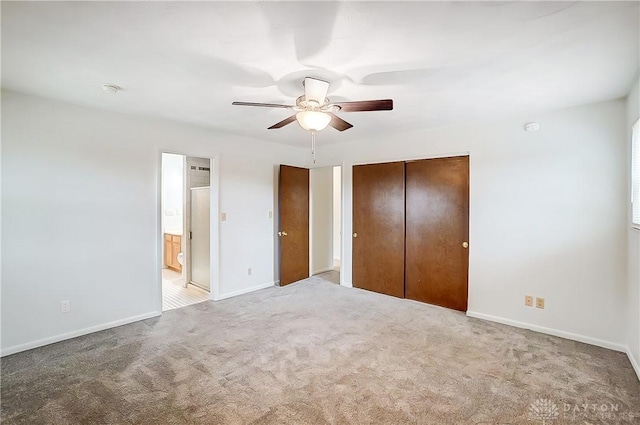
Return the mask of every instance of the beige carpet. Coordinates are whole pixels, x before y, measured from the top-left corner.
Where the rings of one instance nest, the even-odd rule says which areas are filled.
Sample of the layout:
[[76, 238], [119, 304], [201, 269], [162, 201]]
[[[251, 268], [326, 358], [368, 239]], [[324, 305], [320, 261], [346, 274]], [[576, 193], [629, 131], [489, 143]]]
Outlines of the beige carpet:
[[167, 312], [160, 317], [2, 358], [1, 417], [3, 424], [459, 424], [542, 424], [595, 424], [640, 423], [640, 385], [625, 354], [467, 317], [459, 313], [419, 303], [341, 287], [316, 277], [284, 288], [273, 288], [218, 302], [206, 302]]

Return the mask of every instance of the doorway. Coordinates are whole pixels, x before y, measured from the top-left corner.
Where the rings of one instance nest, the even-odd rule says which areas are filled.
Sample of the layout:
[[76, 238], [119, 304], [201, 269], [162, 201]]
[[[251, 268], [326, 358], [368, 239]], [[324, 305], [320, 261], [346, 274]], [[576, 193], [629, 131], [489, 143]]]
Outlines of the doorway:
[[310, 169], [281, 165], [279, 172], [279, 226], [278, 224], [280, 287], [314, 276], [338, 284], [340, 283], [342, 204], [342, 166]]
[[210, 206], [211, 160], [207, 158], [192, 157], [180, 154], [162, 153], [161, 166], [160, 238], [162, 242], [161, 287], [162, 310], [166, 311], [210, 300]]
[[340, 239], [341, 231], [340, 227], [341, 219], [341, 166], [311, 169], [309, 186], [310, 192], [310, 221], [309, 231], [310, 235], [309, 248], [310, 267], [309, 274], [339, 284], [340, 280]]

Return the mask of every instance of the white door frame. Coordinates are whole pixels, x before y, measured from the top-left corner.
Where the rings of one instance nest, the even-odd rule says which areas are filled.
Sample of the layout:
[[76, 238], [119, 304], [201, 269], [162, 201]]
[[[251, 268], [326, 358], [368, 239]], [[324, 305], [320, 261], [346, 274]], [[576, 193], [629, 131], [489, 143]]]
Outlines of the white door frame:
[[[209, 159], [211, 168], [210, 175], [210, 264], [211, 275], [210, 280], [211, 285], [210, 290], [210, 299], [215, 301], [220, 299], [220, 273], [219, 260], [220, 256], [219, 249], [220, 244], [219, 239], [219, 223], [218, 219], [219, 213], [219, 156], [194, 152], [178, 152], [172, 149], [159, 149], [157, 155], [156, 178], [156, 253], [155, 275], [156, 277], [156, 306], [158, 314], [162, 314], [162, 267], [164, 263], [163, 252], [164, 238], [162, 226], [162, 154], [164, 153]], [[187, 238], [186, 228], [183, 237]], [[185, 169], [185, 175], [189, 171]]]

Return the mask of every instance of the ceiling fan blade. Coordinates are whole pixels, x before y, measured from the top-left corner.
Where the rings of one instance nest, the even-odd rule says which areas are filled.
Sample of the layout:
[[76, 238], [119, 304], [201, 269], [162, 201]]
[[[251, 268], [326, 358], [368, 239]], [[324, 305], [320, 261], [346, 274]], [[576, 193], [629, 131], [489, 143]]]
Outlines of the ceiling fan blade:
[[362, 101], [344, 102], [340, 102], [332, 103], [332, 105], [336, 105], [340, 107], [340, 111], [345, 112], [373, 111], [386, 110], [393, 110], [393, 99], [384, 99], [382, 100], [372, 100]]
[[232, 102], [232, 105], [241, 106], [250, 106], [263, 107], [284, 108], [292, 108], [290, 107], [292, 106], [279, 104], [265, 103], [242, 102], [241, 102]]
[[340, 131], [343, 131], [353, 127], [353, 125], [349, 123], [332, 113], [327, 114], [331, 116], [331, 120], [329, 124], [329, 125], [336, 129]]
[[296, 115], [293, 115], [275, 124], [268, 128], [269, 129], [275, 129], [280, 128], [293, 122], [296, 121]]
[[320, 105], [324, 105], [329, 85], [329, 83], [325, 81], [310, 77], [306, 77], [304, 81], [305, 95], [305, 99], [307, 102], [311, 100], [316, 101]]

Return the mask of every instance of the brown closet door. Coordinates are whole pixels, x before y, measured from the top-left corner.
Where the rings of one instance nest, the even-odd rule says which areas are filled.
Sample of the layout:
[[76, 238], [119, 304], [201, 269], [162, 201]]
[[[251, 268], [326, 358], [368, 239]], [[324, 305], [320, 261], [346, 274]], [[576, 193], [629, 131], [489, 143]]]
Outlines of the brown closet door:
[[309, 277], [309, 169], [281, 165], [279, 177], [279, 229], [278, 233], [280, 245], [280, 287]]
[[353, 286], [359, 288], [399, 297], [404, 297], [404, 223], [405, 198], [404, 162], [377, 164], [354, 166], [353, 171]]
[[469, 167], [468, 156], [415, 161], [406, 163], [406, 244], [405, 297], [412, 299], [466, 312], [468, 295], [468, 258], [469, 212]]

